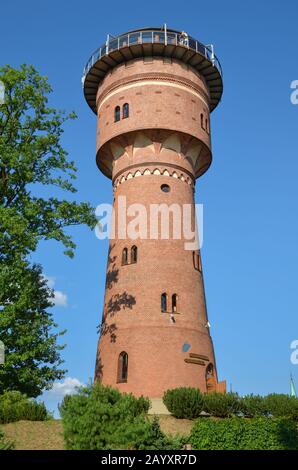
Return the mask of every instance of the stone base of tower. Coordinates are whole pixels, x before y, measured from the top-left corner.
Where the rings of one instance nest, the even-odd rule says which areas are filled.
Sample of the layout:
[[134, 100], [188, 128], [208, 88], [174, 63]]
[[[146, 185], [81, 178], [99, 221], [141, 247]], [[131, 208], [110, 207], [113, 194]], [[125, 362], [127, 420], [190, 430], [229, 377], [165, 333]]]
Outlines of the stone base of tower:
[[171, 414], [166, 407], [163, 402], [163, 399], [161, 398], [154, 398], [150, 399], [150, 401], [151, 403], [148, 414], [151, 415], [155, 415], [153, 414], [160, 415], [171, 415]]

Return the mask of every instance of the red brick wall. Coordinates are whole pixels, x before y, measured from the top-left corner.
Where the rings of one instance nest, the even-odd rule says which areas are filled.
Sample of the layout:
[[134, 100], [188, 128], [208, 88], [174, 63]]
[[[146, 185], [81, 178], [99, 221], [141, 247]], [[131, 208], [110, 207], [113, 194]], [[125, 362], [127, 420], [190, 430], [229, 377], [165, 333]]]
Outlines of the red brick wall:
[[[206, 391], [206, 368], [209, 362], [215, 365], [212, 341], [206, 326], [207, 321], [202, 274], [194, 268], [192, 251], [185, 249], [185, 240], [119, 239], [111, 240], [105, 297], [103, 333], [100, 337], [97, 356], [96, 378], [121, 390], [151, 397], [161, 397], [166, 389], [181, 386], [191, 386]], [[98, 110], [97, 157], [99, 166], [112, 177], [114, 186], [114, 208], [117, 213], [119, 196], [125, 196], [127, 205], [141, 203], [150, 213], [150, 204], [194, 204], [194, 178], [207, 169], [211, 162], [210, 135], [200, 126], [200, 112], [204, 113], [209, 122], [208, 91], [201, 77], [191, 69], [176, 62], [167, 64], [161, 59], [154, 59], [151, 63], [139, 60], [127, 66], [123, 65], [117, 67], [105, 79], [98, 91]], [[124, 350], [128, 355], [128, 378], [126, 383], [117, 383], [117, 368], [119, 354]], [[136, 264], [122, 265], [122, 251], [125, 246], [129, 249], [134, 245], [138, 248], [138, 259]], [[114, 124], [114, 107], [125, 102], [130, 104], [130, 117]], [[171, 294], [178, 294], [178, 304], [174, 324], [170, 318]], [[143, 79], [147, 81], [150, 74], [155, 73], [154, 84], [122, 89], [133, 83], [141, 84]], [[161, 295], [165, 291], [168, 295], [168, 313], [161, 313]], [[141, 128], [144, 147], [137, 146], [137, 132]], [[191, 160], [192, 148], [200, 145], [197, 158]], [[171, 135], [176, 137], [174, 147], [165, 143]], [[169, 82], [174, 86], [161, 86], [158, 77]], [[161, 184], [167, 184], [171, 187], [168, 193], [161, 191]], [[162, 173], [165, 169], [169, 175], [153, 174], [156, 168]], [[200, 93], [207, 106], [197, 97], [192, 92]], [[182, 349], [185, 342], [191, 346], [186, 353]], [[191, 358], [190, 353], [204, 357], [197, 359]], [[185, 362], [186, 358], [199, 363]], [[122, 149], [118, 155], [115, 147]], [[188, 86], [191, 93], [184, 88]], [[183, 86], [182, 90], [175, 85]]]

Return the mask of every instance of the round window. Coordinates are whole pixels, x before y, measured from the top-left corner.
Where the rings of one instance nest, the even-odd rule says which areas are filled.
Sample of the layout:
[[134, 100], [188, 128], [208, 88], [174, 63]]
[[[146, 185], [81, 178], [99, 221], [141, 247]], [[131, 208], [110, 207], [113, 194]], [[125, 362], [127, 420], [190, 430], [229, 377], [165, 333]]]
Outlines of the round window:
[[161, 186], [161, 190], [166, 193], [170, 192], [170, 186], [166, 184], [162, 184]]

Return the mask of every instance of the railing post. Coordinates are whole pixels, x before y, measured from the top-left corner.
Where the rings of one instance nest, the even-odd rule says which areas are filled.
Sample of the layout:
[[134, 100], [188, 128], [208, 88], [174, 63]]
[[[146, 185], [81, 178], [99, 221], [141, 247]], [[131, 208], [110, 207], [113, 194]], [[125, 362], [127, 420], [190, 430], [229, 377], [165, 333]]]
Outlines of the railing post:
[[106, 54], [110, 53], [109, 52], [109, 34], [107, 35], [106, 48]]
[[214, 47], [212, 44], [211, 46], [211, 59], [213, 67], [215, 63], [214, 49]]
[[128, 48], [130, 45], [130, 34], [128, 34]]

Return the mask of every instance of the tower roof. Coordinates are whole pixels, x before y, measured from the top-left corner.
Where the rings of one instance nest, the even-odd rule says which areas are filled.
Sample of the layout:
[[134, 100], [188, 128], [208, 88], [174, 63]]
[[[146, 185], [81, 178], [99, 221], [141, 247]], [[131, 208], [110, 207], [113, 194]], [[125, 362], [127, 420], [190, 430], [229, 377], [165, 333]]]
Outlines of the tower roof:
[[223, 90], [222, 69], [219, 61], [214, 53], [212, 45], [204, 45], [184, 32], [179, 32], [175, 30], [164, 27], [162, 28], [144, 28], [127, 32], [115, 37], [108, 34], [106, 43], [96, 50], [89, 59], [85, 67], [82, 79], [85, 99], [92, 110], [96, 113], [96, 96], [99, 84], [103, 79], [108, 71], [119, 64], [137, 58], [149, 56], [173, 58], [191, 66], [195, 69], [204, 77], [210, 93], [210, 107], [212, 112], [221, 100]]

